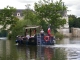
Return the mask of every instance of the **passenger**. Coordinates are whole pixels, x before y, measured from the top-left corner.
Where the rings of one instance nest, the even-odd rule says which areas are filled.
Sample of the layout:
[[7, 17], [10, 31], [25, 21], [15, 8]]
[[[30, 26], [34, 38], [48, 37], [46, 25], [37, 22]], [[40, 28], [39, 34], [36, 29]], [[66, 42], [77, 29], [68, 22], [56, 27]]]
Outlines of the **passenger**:
[[16, 43], [19, 43], [19, 36], [20, 35], [16, 36]]
[[27, 40], [26, 35], [25, 37], [24, 35], [23, 40]]
[[42, 28], [40, 32], [42, 35], [44, 32]]
[[17, 41], [18, 40], [19, 36], [20, 35], [16, 36]]
[[36, 29], [34, 29], [34, 34], [36, 34]]
[[30, 35], [28, 34], [26, 36], [28, 40], [30, 37]]
[[40, 32], [42, 37], [43, 35], [44, 37], [44, 32], [42, 28]]
[[23, 43], [22, 39], [23, 40], [22, 36], [19, 36], [19, 43], [22, 44]]
[[27, 38], [26, 43], [28, 46], [28, 43], [30, 36], [31, 35], [27, 34], [26, 37]]

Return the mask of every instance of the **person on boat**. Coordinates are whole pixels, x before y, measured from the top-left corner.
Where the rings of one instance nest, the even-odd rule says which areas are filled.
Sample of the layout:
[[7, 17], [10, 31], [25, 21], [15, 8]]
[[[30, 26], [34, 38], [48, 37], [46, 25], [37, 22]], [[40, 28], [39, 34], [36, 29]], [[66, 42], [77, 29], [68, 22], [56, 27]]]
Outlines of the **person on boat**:
[[43, 35], [44, 37], [44, 30], [42, 28], [40, 32], [42, 37]]
[[27, 32], [26, 36], [27, 40], [26, 38], [26, 43], [28, 46], [28, 42], [30, 37], [30, 36]]
[[29, 41], [30, 36], [28, 33], [26, 36], [26, 37]]
[[20, 42], [19, 41], [19, 35], [17, 35], [16, 38], [16, 43]]
[[17, 41], [16, 39], [16, 43], [20, 43], [21, 44], [23, 39], [22, 38], [19, 34], [17, 37], [16, 35]]
[[[51, 40], [55, 40], [54, 39], [54, 38], [52, 34], [51, 33], [51, 29], [49, 24], [48, 28], [47, 33]], [[51, 42], [52, 42], [53, 41], [51, 41]]]

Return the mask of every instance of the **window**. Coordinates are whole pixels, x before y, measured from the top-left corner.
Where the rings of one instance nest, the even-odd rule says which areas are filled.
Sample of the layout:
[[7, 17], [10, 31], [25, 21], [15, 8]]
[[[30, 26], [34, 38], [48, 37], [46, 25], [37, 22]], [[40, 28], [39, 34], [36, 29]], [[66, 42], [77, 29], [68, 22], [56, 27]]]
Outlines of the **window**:
[[17, 16], [20, 16], [20, 13], [17, 13]]

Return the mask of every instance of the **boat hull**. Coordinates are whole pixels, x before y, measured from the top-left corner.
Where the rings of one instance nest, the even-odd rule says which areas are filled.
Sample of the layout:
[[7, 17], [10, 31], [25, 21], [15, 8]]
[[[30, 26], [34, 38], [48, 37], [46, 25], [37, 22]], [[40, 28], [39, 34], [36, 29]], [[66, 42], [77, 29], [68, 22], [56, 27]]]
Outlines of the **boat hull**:
[[[26, 40], [16, 40], [16, 44], [17, 43], [20, 45], [24, 45], [22, 44], [29, 45], [54, 45], [55, 44], [55, 40], [54, 37], [46, 36], [37, 35], [34, 37], [32, 37], [28, 40], [24, 39]], [[48, 39], [48, 37], [49, 37], [49, 38]]]

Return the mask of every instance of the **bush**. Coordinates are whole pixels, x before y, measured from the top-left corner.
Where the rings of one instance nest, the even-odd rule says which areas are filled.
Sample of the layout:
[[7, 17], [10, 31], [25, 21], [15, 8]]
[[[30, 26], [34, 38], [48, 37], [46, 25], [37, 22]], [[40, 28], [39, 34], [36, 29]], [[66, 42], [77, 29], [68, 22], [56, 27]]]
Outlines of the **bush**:
[[64, 36], [60, 33], [59, 32], [55, 33], [56, 40], [57, 39], [61, 39], [59, 40], [63, 39]]
[[24, 35], [24, 26], [27, 25], [26, 22], [27, 21], [21, 20], [17, 22], [16, 26], [12, 29], [12, 33], [8, 35], [8, 38], [12, 39], [16, 39], [16, 36], [19, 35]]

